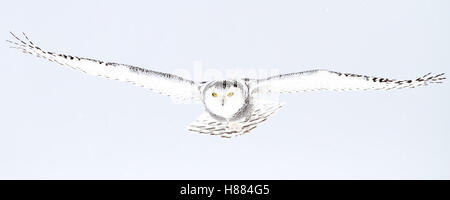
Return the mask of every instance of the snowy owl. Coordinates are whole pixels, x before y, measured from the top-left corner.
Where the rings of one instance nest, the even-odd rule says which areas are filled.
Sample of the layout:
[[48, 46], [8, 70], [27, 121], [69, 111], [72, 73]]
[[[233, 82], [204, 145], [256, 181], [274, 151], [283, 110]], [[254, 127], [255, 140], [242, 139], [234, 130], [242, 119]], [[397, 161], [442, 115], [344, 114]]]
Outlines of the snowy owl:
[[89, 74], [132, 83], [159, 93], [181, 99], [195, 101], [204, 104], [205, 112], [187, 127], [189, 131], [226, 137], [231, 137], [248, 133], [280, 108], [282, 104], [276, 101], [267, 101], [256, 97], [261, 94], [276, 94], [323, 90], [343, 91], [356, 90], [386, 90], [417, 87], [440, 82], [446, 78], [442, 74], [433, 75], [429, 73], [414, 80], [399, 80], [323, 70], [315, 70], [286, 74], [259, 79], [252, 79], [246, 78], [235, 80], [223, 80], [196, 82], [174, 75], [150, 70], [133, 66], [62, 54], [46, 51], [37, 46], [23, 33], [23, 40], [11, 32], [16, 41], [8, 41], [16, 48], [28, 53]]

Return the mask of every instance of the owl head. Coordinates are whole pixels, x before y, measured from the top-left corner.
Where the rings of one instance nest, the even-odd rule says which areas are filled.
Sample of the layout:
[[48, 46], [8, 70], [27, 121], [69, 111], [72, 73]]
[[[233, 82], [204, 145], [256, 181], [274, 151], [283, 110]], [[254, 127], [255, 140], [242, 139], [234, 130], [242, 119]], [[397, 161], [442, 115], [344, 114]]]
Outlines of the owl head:
[[214, 81], [206, 85], [203, 91], [203, 102], [206, 108], [209, 112], [221, 117], [228, 119], [232, 118], [242, 108], [249, 102], [247, 101], [248, 95], [248, 87], [238, 81], [229, 81], [225, 80], [223, 81]]

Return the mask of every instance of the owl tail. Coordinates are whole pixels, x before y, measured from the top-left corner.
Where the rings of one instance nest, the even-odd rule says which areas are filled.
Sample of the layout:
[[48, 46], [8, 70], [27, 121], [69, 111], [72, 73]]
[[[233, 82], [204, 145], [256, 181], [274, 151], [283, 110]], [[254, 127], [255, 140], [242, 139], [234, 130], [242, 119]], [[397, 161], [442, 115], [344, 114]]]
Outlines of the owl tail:
[[207, 134], [220, 136], [225, 138], [229, 138], [247, 133], [256, 127], [260, 123], [266, 120], [271, 115], [281, 108], [282, 104], [278, 102], [258, 100], [253, 104], [253, 110], [250, 118], [236, 121], [232, 122], [225, 122], [219, 121], [210, 116], [209, 113], [205, 112], [198, 117], [195, 121], [188, 125], [187, 129], [190, 131], [199, 133], [203, 134]]

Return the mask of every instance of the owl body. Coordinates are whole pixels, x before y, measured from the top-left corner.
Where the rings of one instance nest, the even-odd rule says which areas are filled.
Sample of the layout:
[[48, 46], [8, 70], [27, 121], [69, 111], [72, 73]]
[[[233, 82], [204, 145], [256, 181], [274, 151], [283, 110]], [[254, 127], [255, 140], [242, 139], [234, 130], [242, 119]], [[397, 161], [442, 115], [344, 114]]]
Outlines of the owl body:
[[205, 108], [205, 112], [195, 121], [188, 126], [187, 129], [194, 132], [216, 135], [220, 135], [222, 137], [231, 137], [246, 133], [253, 129], [260, 123], [264, 121], [272, 114], [280, 108], [281, 108], [281, 104], [277, 102], [265, 101], [252, 97], [252, 84], [250, 79], [242, 79], [240, 80], [228, 80], [205, 82], [200, 88], [202, 98], [202, 102]]
[[204, 82], [196, 82], [175, 75], [123, 64], [102, 61], [46, 51], [38, 47], [24, 34], [24, 40], [11, 33], [17, 41], [7, 41], [11, 43], [12, 47], [20, 50], [25, 53], [34, 55], [88, 74], [131, 83], [151, 90], [158, 93], [183, 100], [191, 100], [202, 103], [206, 110], [186, 128], [193, 132], [230, 137], [247, 133], [282, 107], [282, 103], [264, 100], [256, 97], [261, 94], [287, 94], [297, 92], [305, 92], [323, 90], [339, 91], [372, 90], [386, 90], [408, 88], [427, 85], [433, 83], [441, 83], [445, 78], [443, 73], [435, 75], [429, 73], [416, 79], [408, 80], [399, 80], [347, 73], [343, 73], [321, 69], [285, 74], [259, 79], [249, 79], [227, 80]]

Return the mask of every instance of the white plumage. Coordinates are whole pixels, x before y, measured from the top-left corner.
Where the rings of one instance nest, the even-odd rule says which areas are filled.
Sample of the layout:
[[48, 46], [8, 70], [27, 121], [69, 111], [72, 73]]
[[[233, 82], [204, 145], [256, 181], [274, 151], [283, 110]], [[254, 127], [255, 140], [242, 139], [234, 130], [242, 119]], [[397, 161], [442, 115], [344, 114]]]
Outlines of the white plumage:
[[440, 82], [445, 79], [444, 73], [435, 75], [429, 73], [414, 80], [399, 80], [360, 75], [348, 73], [343, 73], [326, 70], [313, 70], [270, 77], [263, 79], [254, 79], [226, 80], [203, 82], [196, 82], [174, 75], [150, 70], [133, 66], [56, 53], [43, 50], [37, 46], [24, 34], [25, 41], [11, 33], [17, 42], [6, 40], [12, 44], [12, 48], [16, 48], [28, 53], [89, 74], [132, 83], [159, 93], [183, 100], [191, 100], [201, 102], [205, 105], [205, 112], [196, 120], [188, 126], [188, 130], [200, 133], [230, 137], [244, 134], [250, 131], [283, 106], [277, 102], [266, 101], [256, 98], [256, 94], [302, 92], [322, 90], [342, 91], [357, 90], [386, 90], [417, 87]]
[[399, 80], [367, 76], [348, 73], [343, 73], [326, 70], [312, 70], [308, 71], [276, 76], [260, 80], [257, 80], [256, 84], [257, 88], [256, 92], [263, 93], [282, 93], [303, 92], [323, 90], [341, 91], [374, 90], [386, 90], [406, 88], [412, 88], [433, 83], [440, 83], [441, 80], [445, 79], [444, 74], [433, 75], [429, 73], [414, 80]]
[[16, 35], [12, 34], [19, 42], [7, 41], [15, 45], [14, 48], [18, 48], [24, 52], [44, 58], [57, 63], [89, 74], [131, 83], [139, 86], [153, 90], [155, 92], [181, 99], [194, 100], [200, 100], [200, 94], [198, 88], [198, 84], [192, 81], [170, 74], [158, 72], [142, 68], [121, 64], [109, 62], [105, 62], [98, 60], [50, 52], [51, 51], [45, 51], [37, 46], [24, 34], [26, 41], [21, 40]]
[[249, 132], [255, 128], [260, 123], [266, 120], [271, 115], [275, 112], [282, 107], [282, 103], [260, 100], [259, 99], [254, 101], [254, 110], [248, 119], [244, 118], [236, 121], [228, 122], [220, 121], [215, 119], [207, 112], [204, 113], [188, 126], [187, 129], [190, 131], [206, 134], [217, 135], [223, 137], [229, 138], [234, 136], [238, 136]]

